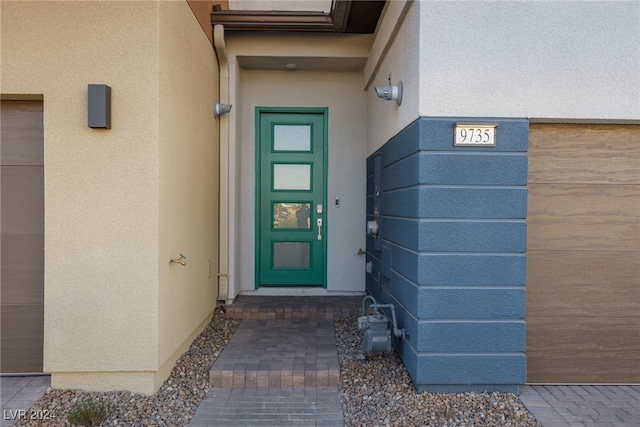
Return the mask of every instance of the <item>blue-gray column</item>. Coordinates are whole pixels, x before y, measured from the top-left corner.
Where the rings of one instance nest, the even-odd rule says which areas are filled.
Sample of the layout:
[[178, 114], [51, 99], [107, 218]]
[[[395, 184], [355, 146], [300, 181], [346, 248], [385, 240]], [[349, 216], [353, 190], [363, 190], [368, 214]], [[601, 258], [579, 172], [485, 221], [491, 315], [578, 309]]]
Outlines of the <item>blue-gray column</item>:
[[[367, 258], [371, 272], [367, 276], [367, 290], [380, 302], [396, 304], [400, 326], [409, 330], [408, 338], [396, 341], [396, 347], [418, 391], [449, 392], [490, 390], [517, 393], [518, 385], [526, 382], [526, 326], [525, 321], [527, 174], [528, 121], [524, 119], [450, 118], [420, 118], [394, 137], [368, 159], [368, 220], [379, 219], [379, 238], [368, 237]], [[495, 147], [454, 147], [454, 129], [456, 122], [497, 123]], [[381, 165], [379, 176], [373, 176], [376, 156]], [[377, 196], [374, 183], [380, 181]], [[374, 215], [374, 204], [378, 207], [378, 215]]]

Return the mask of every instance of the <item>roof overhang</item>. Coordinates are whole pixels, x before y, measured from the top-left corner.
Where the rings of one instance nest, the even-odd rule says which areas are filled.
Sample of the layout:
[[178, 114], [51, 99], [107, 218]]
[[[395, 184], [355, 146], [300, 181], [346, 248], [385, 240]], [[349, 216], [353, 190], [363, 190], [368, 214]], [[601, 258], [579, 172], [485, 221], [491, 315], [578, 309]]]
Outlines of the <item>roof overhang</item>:
[[330, 12], [259, 11], [250, 11], [222, 10], [215, 7], [211, 14], [211, 25], [223, 24], [226, 30], [251, 31], [297, 31], [369, 34], [374, 33], [386, 0], [333, 0]]

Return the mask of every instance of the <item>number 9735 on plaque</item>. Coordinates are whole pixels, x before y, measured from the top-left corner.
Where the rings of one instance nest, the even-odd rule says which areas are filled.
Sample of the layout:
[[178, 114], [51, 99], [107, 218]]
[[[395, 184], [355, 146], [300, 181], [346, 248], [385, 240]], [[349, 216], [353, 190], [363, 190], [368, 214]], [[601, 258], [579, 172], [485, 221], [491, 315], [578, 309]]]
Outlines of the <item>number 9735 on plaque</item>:
[[454, 146], [485, 147], [492, 147], [496, 145], [495, 139], [497, 124], [469, 124], [457, 123], [455, 127], [455, 131]]

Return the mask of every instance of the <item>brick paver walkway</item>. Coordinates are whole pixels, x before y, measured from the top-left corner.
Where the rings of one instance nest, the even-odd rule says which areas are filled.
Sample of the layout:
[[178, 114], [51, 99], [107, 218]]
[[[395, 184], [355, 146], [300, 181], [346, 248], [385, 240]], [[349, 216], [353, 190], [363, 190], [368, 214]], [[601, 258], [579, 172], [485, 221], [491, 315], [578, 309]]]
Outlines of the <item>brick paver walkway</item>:
[[344, 426], [344, 418], [341, 405], [339, 390], [335, 387], [308, 388], [212, 388], [200, 405], [189, 427], [199, 427], [272, 426], [313, 427], [317, 426], [336, 427]]
[[[337, 317], [357, 317], [362, 297], [342, 297], [335, 299], [285, 297], [281, 298], [237, 298], [238, 305], [226, 312], [245, 319], [217, 361], [221, 363], [212, 367], [211, 380], [218, 381], [199, 406], [189, 427], [240, 426], [308, 426], [343, 427], [344, 423], [339, 390], [336, 385], [337, 351], [335, 347], [333, 319]], [[640, 386], [569, 386], [527, 385], [521, 387], [520, 399], [544, 427], [640, 427]], [[15, 420], [9, 418], [19, 410], [25, 410], [42, 395], [51, 382], [48, 376], [38, 377], [1, 377], [0, 387], [3, 415], [0, 427], [12, 425]]]
[[520, 399], [527, 408], [544, 427], [575, 427], [579, 426], [594, 427], [640, 427], [640, 386], [602, 386], [598, 385], [588, 386], [575, 386], [529, 385], [520, 387]]
[[230, 306], [226, 307], [228, 317], [243, 319], [238, 329], [209, 372], [213, 388], [199, 406], [189, 427], [234, 426], [289, 426], [304, 427], [308, 426], [343, 427], [344, 421], [339, 390], [340, 374], [335, 341], [334, 319], [341, 317], [357, 317], [361, 310], [362, 296], [320, 297], [263, 297], [241, 296]]
[[302, 318], [277, 319], [271, 316], [263, 320], [243, 320], [226, 347], [210, 370], [210, 381], [214, 387], [200, 404], [189, 427], [234, 426], [253, 426], [340, 427], [345, 426], [339, 390], [340, 376], [333, 320], [326, 320], [324, 314], [320, 316], [313, 315]]

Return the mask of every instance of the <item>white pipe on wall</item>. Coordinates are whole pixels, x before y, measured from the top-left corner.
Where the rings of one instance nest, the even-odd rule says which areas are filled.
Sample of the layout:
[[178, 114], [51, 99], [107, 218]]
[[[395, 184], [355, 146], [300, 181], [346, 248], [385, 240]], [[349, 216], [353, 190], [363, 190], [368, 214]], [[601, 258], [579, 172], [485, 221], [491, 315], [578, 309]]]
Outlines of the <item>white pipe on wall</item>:
[[[229, 300], [229, 294], [229, 181], [229, 115], [219, 116], [219, 145], [220, 149], [219, 168], [219, 239], [218, 250], [219, 256], [218, 261], [218, 300]], [[213, 36], [214, 46], [219, 65], [219, 103], [229, 104], [229, 68], [224, 33], [224, 27], [216, 24], [213, 29]]]

